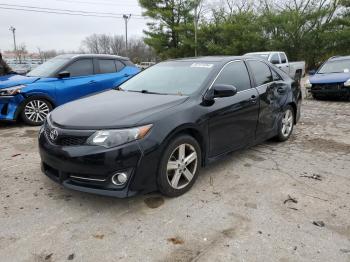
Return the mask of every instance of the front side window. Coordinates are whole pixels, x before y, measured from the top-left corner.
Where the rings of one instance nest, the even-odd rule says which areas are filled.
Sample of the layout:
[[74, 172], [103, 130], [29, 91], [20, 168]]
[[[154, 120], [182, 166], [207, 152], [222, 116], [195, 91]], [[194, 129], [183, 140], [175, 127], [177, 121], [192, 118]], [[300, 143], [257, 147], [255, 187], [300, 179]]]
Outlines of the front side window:
[[273, 79], [270, 68], [264, 63], [259, 61], [255, 61], [249, 60], [248, 63], [251, 69], [255, 79], [256, 85], [256, 86], [260, 86], [269, 83], [273, 81]]
[[326, 62], [319, 70], [318, 72], [319, 74], [334, 73], [349, 73], [350, 71], [350, 59], [345, 59], [347, 60], [342, 60], [330, 61]]
[[82, 60], [75, 61], [64, 70], [65, 71], [69, 72], [71, 77], [86, 76], [95, 74], [94, 73], [93, 67], [93, 63], [92, 59], [80, 59]]
[[219, 84], [232, 85], [236, 87], [238, 91], [242, 91], [251, 88], [250, 81], [250, 80], [247, 69], [243, 61], [238, 61], [227, 64], [221, 72], [219, 76], [215, 82], [215, 84]]
[[109, 60], [105, 59], [98, 59], [98, 63], [100, 70], [100, 74], [116, 73], [115, 72], [117, 71], [115, 61], [110, 59]]
[[189, 95], [199, 90], [203, 84], [207, 79], [214, 68], [216, 64], [209, 62], [174, 61], [170, 61], [168, 62], [163, 62], [151, 67], [130, 79], [121, 85], [120, 89], [125, 91], [144, 92], [179, 95]]

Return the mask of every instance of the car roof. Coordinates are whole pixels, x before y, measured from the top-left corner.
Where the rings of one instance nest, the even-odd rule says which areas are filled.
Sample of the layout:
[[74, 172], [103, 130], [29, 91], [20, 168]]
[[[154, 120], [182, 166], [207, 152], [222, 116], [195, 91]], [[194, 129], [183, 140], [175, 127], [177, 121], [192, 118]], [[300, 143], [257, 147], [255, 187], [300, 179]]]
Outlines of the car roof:
[[99, 54], [65, 54], [57, 56], [57, 58], [66, 58], [70, 59], [83, 58], [97, 58], [112, 59], [129, 60], [130, 60], [129, 58], [125, 57], [117, 56], [117, 55]]
[[245, 54], [245, 55], [260, 54], [264, 54], [279, 53], [285, 53], [281, 51], [263, 51], [261, 52], [250, 52]]
[[332, 57], [328, 60], [336, 61], [341, 60], [350, 59], [350, 56], [335, 56], [333, 57]]
[[167, 60], [170, 61], [174, 61], [193, 62], [221, 62], [223, 63], [231, 61], [240, 59], [240, 60], [248, 58], [245, 56], [204, 56], [202, 57], [196, 57], [182, 58]]

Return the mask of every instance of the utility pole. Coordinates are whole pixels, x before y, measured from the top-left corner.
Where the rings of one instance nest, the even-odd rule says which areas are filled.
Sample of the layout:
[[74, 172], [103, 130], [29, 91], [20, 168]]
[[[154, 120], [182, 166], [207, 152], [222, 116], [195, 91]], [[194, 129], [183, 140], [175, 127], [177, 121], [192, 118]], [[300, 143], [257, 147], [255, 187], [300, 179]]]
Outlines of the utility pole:
[[198, 38], [197, 40], [198, 24], [198, 7], [200, 3], [200, 0], [195, 0], [194, 18], [194, 31], [195, 37], [194, 35], [195, 39], [195, 56], [196, 58], [198, 54], [197, 50]]
[[125, 44], [126, 54], [128, 54], [128, 22], [131, 17], [131, 14], [128, 15], [124, 14], [123, 16], [125, 23]]
[[17, 58], [17, 49], [16, 42], [16, 38], [15, 34], [16, 28], [15, 29], [12, 25], [9, 29], [11, 31], [12, 31], [13, 36], [14, 48], [15, 56], [16, 54], [16, 60]]

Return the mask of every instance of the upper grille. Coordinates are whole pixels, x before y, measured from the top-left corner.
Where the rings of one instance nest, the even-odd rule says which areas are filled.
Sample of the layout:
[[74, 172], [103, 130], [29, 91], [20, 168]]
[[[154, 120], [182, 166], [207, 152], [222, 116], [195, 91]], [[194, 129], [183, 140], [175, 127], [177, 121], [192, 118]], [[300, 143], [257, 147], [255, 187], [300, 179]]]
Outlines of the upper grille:
[[52, 139], [50, 135], [52, 129], [46, 125], [44, 131], [47, 139], [52, 143], [56, 145], [65, 146], [76, 146], [85, 144], [85, 143], [88, 138], [87, 136], [75, 136], [58, 134], [58, 136], [56, 139]]

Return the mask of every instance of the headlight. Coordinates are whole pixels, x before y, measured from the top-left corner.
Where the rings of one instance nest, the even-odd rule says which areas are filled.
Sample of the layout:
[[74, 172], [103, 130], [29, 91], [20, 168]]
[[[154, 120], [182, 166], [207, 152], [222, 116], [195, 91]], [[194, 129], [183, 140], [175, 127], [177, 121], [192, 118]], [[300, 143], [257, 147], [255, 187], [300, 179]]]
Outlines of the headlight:
[[311, 84], [309, 79], [307, 79], [304, 85], [306, 89], [307, 88], [311, 88], [312, 86], [312, 84]]
[[344, 84], [344, 86], [349, 87], [350, 87], [350, 79], [348, 79]]
[[21, 89], [25, 87], [27, 85], [16, 85], [18, 86], [14, 86], [9, 88], [1, 89], [0, 92], [0, 96], [12, 96], [17, 94], [21, 92]]
[[97, 145], [109, 148], [115, 147], [121, 145], [140, 139], [144, 138], [148, 133], [152, 127], [152, 125], [148, 125], [144, 126], [127, 129], [111, 130], [104, 130], [98, 131], [88, 138], [87, 144], [92, 145]]

